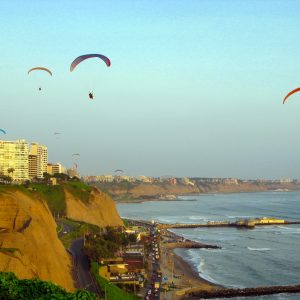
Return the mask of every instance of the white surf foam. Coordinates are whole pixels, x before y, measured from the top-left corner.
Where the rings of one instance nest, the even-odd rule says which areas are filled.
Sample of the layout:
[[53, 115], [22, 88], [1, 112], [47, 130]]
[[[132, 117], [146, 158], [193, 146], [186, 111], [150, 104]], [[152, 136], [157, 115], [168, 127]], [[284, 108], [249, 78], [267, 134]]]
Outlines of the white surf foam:
[[248, 247], [247, 246], [248, 250], [253, 251], [269, 251], [272, 249], [270, 248], [256, 248]]

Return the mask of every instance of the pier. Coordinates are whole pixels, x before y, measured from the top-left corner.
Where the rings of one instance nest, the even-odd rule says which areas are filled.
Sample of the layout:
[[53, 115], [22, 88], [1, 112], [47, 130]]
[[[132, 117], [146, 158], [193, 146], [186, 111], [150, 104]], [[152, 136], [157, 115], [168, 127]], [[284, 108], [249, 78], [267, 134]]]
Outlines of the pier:
[[202, 224], [193, 223], [195, 224], [189, 224], [185, 223], [185, 224], [180, 223], [170, 224], [166, 224], [160, 223], [156, 225], [161, 229], [174, 229], [195, 228], [199, 228], [203, 227], [204, 228], [225, 227], [248, 228], [253, 228], [256, 226], [262, 226], [279, 225], [284, 226], [289, 225], [300, 224], [300, 221], [294, 221], [276, 220], [272, 221], [271, 219], [263, 218], [261, 219], [239, 220], [235, 222], [223, 221], [218, 221], [214, 222], [212, 221]]
[[276, 294], [285, 293], [300, 293], [300, 284], [296, 285], [280, 286], [269, 286], [265, 287], [247, 288], [234, 289], [228, 288], [223, 288], [211, 291], [206, 291], [194, 289], [188, 290], [190, 291], [185, 291], [183, 295], [178, 295], [177, 299], [204, 299], [223, 298], [227, 298], [253, 296], [259, 296]]

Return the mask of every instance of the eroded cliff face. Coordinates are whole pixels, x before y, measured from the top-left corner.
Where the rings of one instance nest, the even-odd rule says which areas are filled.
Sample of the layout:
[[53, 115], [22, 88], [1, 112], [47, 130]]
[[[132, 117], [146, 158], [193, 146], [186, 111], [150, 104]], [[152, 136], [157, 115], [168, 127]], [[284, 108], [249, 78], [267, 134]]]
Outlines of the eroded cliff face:
[[82, 221], [102, 227], [109, 226], [119, 226], [124, 225], [119, 215], [114, 202], [111, 197], [96, 188], [91, 191], [88, 202], [81, 201], [66, 189], [65, 188], [66, 210], [67, 217], [75, 220]]
[[32, 278], [37, 277], [43, 280], [49, 280], [65, 288], [70, 291], [74, 289], [74, 285], [71, 274], [71, 260], [67, 252], [58, 238], [56, 230], [56, 224], [50, 212], [46, 203], [41, 199], [26, 194], [17, 190], [13, 191], [10, 190], [0, 193], [0, 271], [15, 273], [19, 278]]
[[183, 185], [167, 185], [164, 187], [158, 185], [152, 184], [140, 184], [130, 190], [130, 194], [134, 196], [134, 197], [138, 197], [146, 195], [150, 196], [174, 194], [174, 195], [187, 194], [199, 193], [199, 190], [197, 186]]

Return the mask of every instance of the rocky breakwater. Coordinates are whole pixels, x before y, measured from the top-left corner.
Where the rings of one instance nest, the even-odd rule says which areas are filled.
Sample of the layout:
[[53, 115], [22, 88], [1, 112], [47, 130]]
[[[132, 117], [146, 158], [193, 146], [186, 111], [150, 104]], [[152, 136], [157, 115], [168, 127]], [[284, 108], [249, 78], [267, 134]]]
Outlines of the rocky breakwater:
[[122, 226], [123, 222], [120, 217], [117, 210], [114, 202], [111, 197], [96, 188], [91, 191], [85, 202], [74, 196], [74, 195], [71, 191], [65, 188], [66, 213], [67, 217], [76, 220], [96, 225], [100, 227], [111, 226]]
[[20, 278], [38, 278], [51, 281], [65, 288], [70, 291], [74, 289], [74, 285], [71, 273], [71, 259], [60, 241], [57, 237], [56, 224], [51, 214], [45, 201], [39, 197], [17, 188], [12, 188], [2, 189], [0, 193], [0, 271], [7, 272], [13, 272]]

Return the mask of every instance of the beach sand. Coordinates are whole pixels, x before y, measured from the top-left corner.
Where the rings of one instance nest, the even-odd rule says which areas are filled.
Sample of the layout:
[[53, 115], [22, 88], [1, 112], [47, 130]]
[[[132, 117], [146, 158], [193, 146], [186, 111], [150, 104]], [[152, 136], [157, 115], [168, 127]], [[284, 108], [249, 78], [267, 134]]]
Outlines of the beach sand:
[[179, 299], [188, 291], [196, 289], [198, 290], [209, 291], [217, 289], [220, 287], [200, 277], [197, 271], [192, 268], [184, 259], [174, 253], [174, 249], [170, 248], [167, 242], [161, 241], [161, 254], [160, 265], [163, 277], [167, 277], [167, 280], [163, 280], [162, 285], [163, 287], [165, 283], [171, 284], [173, 282], [176, 288], [171, 290], [167, 292], [161, 292], [161, 299]]

